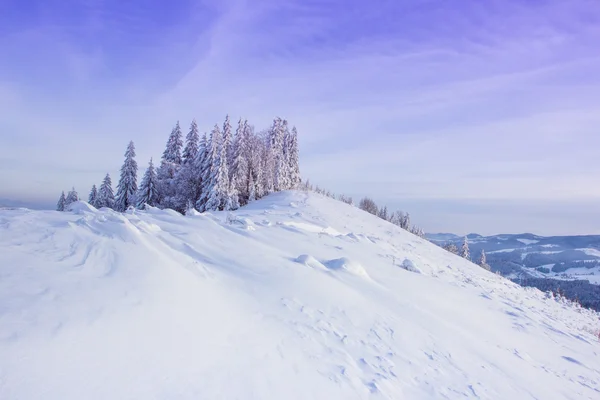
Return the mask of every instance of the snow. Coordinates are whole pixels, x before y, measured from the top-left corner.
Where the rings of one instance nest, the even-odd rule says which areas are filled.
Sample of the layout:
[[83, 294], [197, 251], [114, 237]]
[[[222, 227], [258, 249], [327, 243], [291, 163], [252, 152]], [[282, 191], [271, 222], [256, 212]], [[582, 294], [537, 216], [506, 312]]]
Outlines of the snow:
[[588, 255], [598, 257], [600, 258], [600, 250], [592, 248], [578, 248], [580, 249], [575, 249], [583, 252]]
[[269, 196], [231, 214], [216, 212], [187, 216], [155, 208], [126, 215], [76, 204], [77, 212], [0, 210], [0, 399], [8, 399], [374, 399], [597, 399], [600, 391], [600, 345], [594, 333], [600, 326], [597, 314], [548, 299], [536, 289], [524, 289], [395, 226], [341, 202], [302, 192], [283, 192]]
[[488, 251], [487, 254], [501, 253], [505, 253], [512, 252], [517, 250], [519, 249], [510, 248], [508, 249], [503, 249], [491, 251]]
[[516, 240], [526, 245], [534, 244], [539, 242], [539, 240], [525, 239], [520, 238]]

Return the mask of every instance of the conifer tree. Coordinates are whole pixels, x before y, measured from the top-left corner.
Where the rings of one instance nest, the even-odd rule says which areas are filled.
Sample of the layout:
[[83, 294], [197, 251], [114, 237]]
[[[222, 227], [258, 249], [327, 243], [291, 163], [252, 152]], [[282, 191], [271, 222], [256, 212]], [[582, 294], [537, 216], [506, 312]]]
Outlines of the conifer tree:
[[57, 203], [57, 211], [65, 211], [65, 207], [66, 199], [64, 191], [62, 191], [61, 195]]
[[409, 230], [411, 225], [410, 218], [410, 214], [408, 213], [404, 213], [401, 218], [401, 228], [406, 229], [404, 230]]
[[128, 207], [136, 205], [136, 201], [135, 196], [138, 190], [137, 181], [137, 171], [138, 167], [134, 157], [136, 156], [134, 142], [130, 140], [125, 153], [125, 160], [121, 170], [119, 182], [117, 188], [117, 193], [115, 203], [115, 210], [122, 212], [127, 211]]
[[223, 137], [223, 145], [225, 149], [225, 154], [227, 161], [227, 165], [228, 171], [232, 171], [233, 153], [233, 135], [229, 115], [226, 115], [225, 121], [224, 121], [222, 133]]
[[271, 165], [268, 166], [273, 177], [273, 190], [277, 191], [286, 190], [286, 171], [285, 156], [283, 152], [284, 138], [284, 134], [287, 123], [280, 118], [276, 118], [270, 132], [270, 139]]
[[98, 192], [97, 207], [100, 208], [105, 207], [110, 208], [114, 208], [114, 202], [115, 202], [113, 189], [112, 188], [112, 181], [109, 174], [107, 173], [102, 183]]
[[459, 255], [458, 254], [458, 249], [456, 245], [452, 243], [450, 243], [446, 245], [445, 244], [444, 249], [453, 254]]
[[88, 198], [88, 203], [93, 206], [96, 207], [97, 200], [98, 194], [97, 189], [95, 184], [93, 185]]
[[186, 138], [186, 145], [183, 154], [183, 163], [176, 175], [174, 183], [176, 194], [172, 207], [181, 213], [185, 213], [188, 209], [190, 203], [195, 204], [199, 196], [200, 173], [196, 160], [198, 155], [199, 147], [199, 137], [197, 125], [194, 119], [191, 125], [190, 130]]
[[466, 236], [464, 238], [463, 244], [461, 247], [460, 256], [468, 260], [470, 260], [470, 252], [468, 244], [468, 240]]
[[181, 130], [178, 122], [177, 122], [170, 135], [161, 159], [161, 164], [157, 172], [159, 200], [159, 205], [163, 208], [176, 208], [177, 194], [177, 190], [175, 178], [180, 168], [182, 160], [181, 153], [183, 145]]
[[77, 192], [73, 187], [71, 191], [68, 192], [65, 202], [65, 210], [68, 209], [68, 206], [73, 203], [79, 201], [79, 197]]
[[190, 125], [190, 130], [187, 135], [186, 140], [186, 144], [183, 152], [182, 159], [182, 164], [185, 165], [193, 162], [196, 158], [198, 151], [200, 138], [199, 137], [198, 127], [195, 118]]
[[[201, 212], [205, 211], [205, 205], [208, 198], [207, 188], [210, 180], [210, 147], [211, 141], [208, 141], [206, 133], [204, 133], [199, 145], [199, 150], [195, 161], [196, 169], [198, 176], [198, 184], [196, 197], [198, 198], [195, 204], [196, 209]], [[212, 139], [212, 132], [211, 137]]]
[[205, 207], [206, 210], [227, 210], [231, 209], [230, 187], [229, 182], [227, 164], [227, 154], [223, 135], [218, 130], [218, 126], [216, 126], [212, 133], [211, 154], [212, 162], [210, 180], [210, 188], [208, 198]]
[[230, 172], [230, 184], [235, 188], [239, 203], [243, 205], [247, 204], [249, 193], [249, 176], [250, 172], [249, 163], [249, 155], [248, 128], [247, 121], [243, 122], [240, 118], [234, 141], [232, 154], [233, 156], [232, 169]]
[[219, 156], [220, 144], [222, 140], [222, 135], [218, 126], [219, 125], [215, 125], [210, 133], [210, 134], [207, 144], [207, 149], [202, 170], [202, 180], [203, 184], [200, 198], [197, 203], [197, 209], [201, 212], [215, 210], [214, 204], [209, 204], [209, 200], [212, 195], [216, 177], [217, 164]]
[[487, 263], [486, 255], [484, 250], [482, 248], [480, 256], [477, 262], [478, 265], [483, 268], [489, 271], [491, 271], [491, 268]]
[[152, 158], [151, 158], [140, 185], [137, 195], [137, 203], [136, 205], [138, 209], [143, 209], [147, 203], [150, 206], [158, 206], [158, 197], [157, 186], [158, 184], [156, 172], [154, 167]]
[[293, 127], [290, 134], [288, 142], [288, 155], [287, 157], [289, 173], [289, 182], [290, 188], [295, 189], [299, 187], [301, 180], [299, 165], [299, 155], [298, 142], [297, 131], [295, 127]]
[[378, 214], [379, 217], [387, 221], [389, 220], [389, 215], [387, 206], [383, 206], [385, 207], [380, 208]]

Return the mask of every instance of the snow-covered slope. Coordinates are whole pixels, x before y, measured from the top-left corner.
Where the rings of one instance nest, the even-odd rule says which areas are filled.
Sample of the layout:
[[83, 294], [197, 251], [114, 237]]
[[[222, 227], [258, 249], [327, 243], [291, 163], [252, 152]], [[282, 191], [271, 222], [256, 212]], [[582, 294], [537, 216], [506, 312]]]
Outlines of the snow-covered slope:
[[0, 210], [0, 399], [404, 399], [600, 399], [600, 344], [592, 332], [600, 327], [597, 315], [556, 302], [534, 289], [525, 290], [392, 225], [345, 204], [303, 192], [277, 193], [232, 214], [219, 213], [185, 216], [161, 209], [122, 215], [109, 210], [96, 210], [80, 202], [68, 213], [21, 210]]

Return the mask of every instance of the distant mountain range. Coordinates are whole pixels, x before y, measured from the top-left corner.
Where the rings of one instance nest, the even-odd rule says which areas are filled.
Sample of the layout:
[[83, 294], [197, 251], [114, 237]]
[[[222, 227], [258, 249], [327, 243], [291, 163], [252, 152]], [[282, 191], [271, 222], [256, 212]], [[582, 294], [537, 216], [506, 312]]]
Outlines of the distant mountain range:
[[[586, 280], [591, 283], [600, 285], [600, 235], [570, 236], [556, 236], [546, 237], [525, 233], [523, 234], [506, 234], [487, 236], [476, 234], [467, 235], [472, 257], [475, 261], [483, 248], [486, 253], [488, 262], [494, 271], [498, 271], [503, 275], [512, 279], [545, 278], [564, 280]], [[465, 237], [449, 233], [426, 234], [430, 241], [442, 246], [447, 243], [453, 243], [460, 247]]]

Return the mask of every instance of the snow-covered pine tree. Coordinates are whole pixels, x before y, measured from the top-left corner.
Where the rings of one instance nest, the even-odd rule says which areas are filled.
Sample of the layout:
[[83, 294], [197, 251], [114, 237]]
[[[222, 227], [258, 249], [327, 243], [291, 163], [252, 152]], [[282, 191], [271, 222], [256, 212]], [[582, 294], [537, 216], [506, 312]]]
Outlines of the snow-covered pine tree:
[[108, 208], [113, 208], [115, 200], [114, 197], [114, 193], [112, 187], [112, 181], [109, 174], [107, 173], [98, 191], [97, 208], [107, 207]]
[[88, 203], [93, 206], [96, 207], [96, 205], [98, 194], [97, 188], [95, 184], [93, 185], [88, 198]]
[[262, 182], [263, 194], [259, 196], [261, 197], [275, 191], [275, 171], [276, 159], [274, 155], [276, 151], [274, 150], [276, 146], [273, 142], [281, 120], [278, 118], [274, 120], [273, 125], [269, 130], [261, 132], [260, 135], [263, 141], [261, 148], [262, 154], [260, 158], [262, 166], [261, 167], [261, 173], [263, 177]]
[[71, 191], [68, 192], [65, 202], [65, 210], [68, 209], [68, 206], [73, 203], [79, 201], [79, 197], [77, 192], [73, 187]]
[[247, 132], [247, 122], [243, 122], [240, 118], [233, 145], [233, 155], [232, 170], [230, 170], [230, 184], [235, 187], [237, 194], [239, 203], [243, 205], [247, 204], [249, 193], [249, 162], [248, 158], [249, 148]]
[[248, 184], [249, 190], [248, 194], [247, 203], [249, 203], [255, 200], [256, 200], [256, 185], [254, 181], [253, 174], [254, 173], [249, 173], [249, 180]]
[[229, 115], [226, 115], [224, 123], [222, 132], [223, 138], [223, 144], [225, 151], [227, 162], [227, 166], [229, 173], [232, 169], [232, 165], [234, 157], [233, 156], [233, 134], [231, 125]]
[[281, 124], [282, 136], [282, 143], [281, 152], [279, 157], [277, 161], [278, 167], [281, 171], [279, 174], [281, 181], [280, 186], [280, 190], [288, 190], [291, 186], [291, 175], [289, 158], [290, 156], [289, 148], [291, 140], [291, 133], [289, 129], [288, 121], [284, 119]]
[[207, 144], [207, 149], [203, 167], [202, 168], [202, 180], [203, 184], [200, 198], [197, 203], [197, 209], [201, 212], [212, 210], [214, 209], [208, 207], [208, 202], [211, 197], [216, 175], [216, 164], [219, 154], [219, 143], [222, 137], [219, 127], [215, 125], [210, 133]]
[[486, 255], [484, 250], [482, 248], [480, 255], [479, 260], [478, 258], [477, 264], [481, 267], [489, 271], [491, 271], [491, 269], [490, 265], [487, 264], [487, 260]]
[[406, 229], [404, 230], [409, 230], [411, 225], [410, 216], [410, 214], [409, 213], [405, 213], [402, 215], [401, 222], [401, 228]]
[[280, 118], [276, 118], [270, 131], [270, 149], [272, 160], [273, 182], [273, 190], [277, 191], [286, 190], [286, 169], [285, 156], [283, 150], [284, 134], [287, 123]]
[[190, 203], [195, 204], [198, 199], [198, 186], [200, 183], [200, 178], [196, 162], [199, 149], [199, 135], [195, 119], [190, 126], [190, 130], [186, 138], [186, 143], [184, 151], [182, 164], [175, 178], [174, 183], [176, 194], [173, 205], [174, 209], [182, 213], [186, 212]]
[[[198, 179], [197, 196], [198, 198], [195, 204], [196, 209], [201, 212], [205, 211], [205, 205], [208, 198], [208, 193], [206, 189], [209, 183], [210, 175], [210, 147], [211, 141], [208, 140], [205, 132], [200, 141], [198, 153], [195, 162], [196, 167], [195, 168], [198, 174], [197, 179]], [[211, 137], [212, 139], [212, 132]]]
[[287, 157], [289, 173], [289, 184], [291, 189], [296, 189], [299, 187], [301, 180], [299, 165], [299, 157], [298, 138], [297, 131], [295, 127], [293, 127], [290, 134], [288, 142], [288, 153]]
[[186, 143], [185, 147], [183, 151], [182, 160], [182, 164], [185, 165], [193, 162], [196, 158], [198, 152], [199, 146], [199, 142], [200, 138], [199, 136], [198, 127], [195, 118], [191, 123], [189, 132], [186, 137]]
[[135, 158], [136, 155], [134, 142], [130, 141], [124, 154], [125, 160], [121, 170], [119, 182], [117, 188], [117, 192], [115, 202], [115, 210], [122, 212], [127, 211], [128, 207], [137, 205], [135, 197], [138, 191], [137, 178], [137, 171], [138, 167]]
[[458, 249], [456, 245], [452, 243], [447, 243], [443, 248], [449, 252], [454, 254], [458, 255], [459, 250]]
[[174, 180], [182, 162], [181, 151], [183, 147], [182, 135], [179, 122], [177, 122], [170, 135], [163, 153], [160, 166], [157, 171], [159, 199], [159, 203], [162, 208], [175, 208], [176, 196], [176, 188]]
[[150, 206], [158, 206], [158, 195], [157, 188], [158, 182], [156, 172], [154, 167], [152, 157], [143, 177], [136, 197], [137, 202], [136, 207], [139, 209], [144, 209], [146, 204]]
[[66, 196], [65, 195], [64, 191], [62, 191], [61, 195], [57, 203], [57, 211], [65, 211]]
[[378, 212], [378, 217], [384, 220], [388, 221], [389, 219], [389, 215], [387, 206], [383, 206], [385, 207], [380, 208]]
[[211, 154], [212, 162], [210, 180], [210, 189], [207, 201], [205, 207], [206, 210], [228, 210], [230, 206], [230, 193], [227, 164], [227, 155], [222, 133], [218, 129], [216, 125], [212, 133]]
[[470, 260], [470, 252], [469, 248], [468, 241], [467, 237], [465, 235], [463, 243], [461, 247], [460, 256], [468, 260]]
[[269, 153], [266, 149], [266, 142], [264, 137], [260, 133], [256, 134], [252, 132], [249, 137], [250, 145], [249, 165], [254, 185], [254, 191], [255, 199], [258, 199], [262, 197], [267, 193], [266, 186], [268, 180], [266, 176], [270, 175], [265, 172], [265, 167], [267, 163], [265, 159]]

